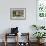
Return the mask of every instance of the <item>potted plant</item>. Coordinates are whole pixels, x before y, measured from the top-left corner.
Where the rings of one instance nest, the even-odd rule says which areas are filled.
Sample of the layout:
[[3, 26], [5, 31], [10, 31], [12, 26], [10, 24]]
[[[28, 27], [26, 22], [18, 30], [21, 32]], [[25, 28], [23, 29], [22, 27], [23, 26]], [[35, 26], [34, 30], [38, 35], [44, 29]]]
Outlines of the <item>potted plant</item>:
[[32, 27], [36, 29], [37, 31], [38, 29], [37, 25], [32, 25]]
[[33, 35], [36, 37], [38, 42], [40, 43], [40, 41], [42, 38], [46, 38], [43, 36], [46, 36], [45, 34], [46, 34], [45, 32], [35, 32]]
[[41, 29], [45, 29], [45, 26], [41, 26], [33, 25], [31, 26], [37, 30]]
[[45, 26], [41, 26], [40, 29], [45, 29]]

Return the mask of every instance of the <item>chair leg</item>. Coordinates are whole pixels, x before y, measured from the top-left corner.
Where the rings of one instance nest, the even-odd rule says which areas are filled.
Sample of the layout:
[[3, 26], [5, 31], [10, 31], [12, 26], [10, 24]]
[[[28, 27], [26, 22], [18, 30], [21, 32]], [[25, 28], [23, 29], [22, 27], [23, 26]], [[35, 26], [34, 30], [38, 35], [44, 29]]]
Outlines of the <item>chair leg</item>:
[[5, 46], [7, 46], [7, 42], [5, 40]]

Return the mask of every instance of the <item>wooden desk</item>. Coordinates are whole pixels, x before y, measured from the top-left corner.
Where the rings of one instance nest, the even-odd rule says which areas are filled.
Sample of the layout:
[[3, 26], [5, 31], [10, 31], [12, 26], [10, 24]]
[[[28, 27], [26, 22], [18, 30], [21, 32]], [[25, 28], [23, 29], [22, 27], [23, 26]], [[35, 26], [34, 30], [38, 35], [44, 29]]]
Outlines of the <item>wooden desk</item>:
[[[17, 36], [16, 38], [17, 38], [17, 41], [15, 46], [19, 46], [19, 42], [18, 42], [18, 33], [13, 35], [13, 34], [7, 33], [5, 34], [5, 46], [7, 46], [8, 45], [7, 39], [8, 37], [7, 36]], [[26, 44], [26, 46], [30, 46], [30, 42], [29, 42], [29, 33], [21, 33], [21, 36], [23, 36], [23, 37], [26, 36], [27, 42], [24, 41], [24, 42], [21, 43], [23, 43]], [[24, 42], [25, 42], [25, 43]], [[20, 46], [21, 46], [21, 45]]]
[[18, 46], [18, 38], [18, 34], [14, 34], [6, 33], [5, 36], [5, 46], [7, 46], [8, 43], [7, 40], [8, 37], [6, 36], [17, 36], [17, 43], [16, 41], [17, 44], [14, 46]]

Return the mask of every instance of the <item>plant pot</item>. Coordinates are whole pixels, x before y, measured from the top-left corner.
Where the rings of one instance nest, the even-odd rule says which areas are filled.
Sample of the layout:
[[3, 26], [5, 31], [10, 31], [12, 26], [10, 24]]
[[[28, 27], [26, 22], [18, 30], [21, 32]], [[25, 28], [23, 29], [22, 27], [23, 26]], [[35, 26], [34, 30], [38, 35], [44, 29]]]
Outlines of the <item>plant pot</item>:
[[40, 43], [40, 39], [37, 39], [37, 43]]
[[46, 39], [40, 39], [40, 43], [44, 43], [44, 40]]
[[37, 42], [41, 44], [42, 43], [43, 43], [45, 39], [38, 39]]

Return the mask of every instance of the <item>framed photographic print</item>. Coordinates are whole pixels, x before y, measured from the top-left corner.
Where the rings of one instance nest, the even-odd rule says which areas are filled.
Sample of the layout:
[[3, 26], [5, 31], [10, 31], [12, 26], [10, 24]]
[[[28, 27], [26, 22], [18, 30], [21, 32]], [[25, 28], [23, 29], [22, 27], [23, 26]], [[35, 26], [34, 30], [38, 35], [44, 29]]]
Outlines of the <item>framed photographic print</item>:
[[10, 19], [15, 20], [21, 20], [26, 19], [26, 8], [10, 8]]
[[37, 16], [40, 18], [46, 18], [46, 0], [37, 0]]
[[46, 0], [37, 0], [36, 3], [36, 11], [37, 9], [36, 16], [36, 24], [39, 25], [44, 25], [42, 26], [46, 25], [45, 23], [46, 21]]

